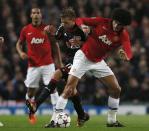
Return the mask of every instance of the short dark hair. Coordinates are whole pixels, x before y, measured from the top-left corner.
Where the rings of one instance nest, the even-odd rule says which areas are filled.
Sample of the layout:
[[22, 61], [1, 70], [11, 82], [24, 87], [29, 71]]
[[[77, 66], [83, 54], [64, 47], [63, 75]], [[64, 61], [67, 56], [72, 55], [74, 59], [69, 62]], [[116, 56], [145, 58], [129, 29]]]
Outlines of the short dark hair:
[[67, 7], [69, 8], [64, 8], [62, 11], [61, 15], [59, 16], [62, 18], [76, 18], [76, 14], [73, 8], [71, 7]]
[[32, 10], [36, 9], [41, 11], [42, 10], [38, 7], [34, 7], [32, 8], [31, 9], [31, 13], [32, 11]]
[[126, 10], [119, 8], [117, 8], [113, 10], [112, 14], [112, 18], [113, 20], [117, 20], [119, 22], [123, 25], [126, 26], [126, 25], [130, 25], [131, 24], [131, 20], [132, 20], [130, 12]]

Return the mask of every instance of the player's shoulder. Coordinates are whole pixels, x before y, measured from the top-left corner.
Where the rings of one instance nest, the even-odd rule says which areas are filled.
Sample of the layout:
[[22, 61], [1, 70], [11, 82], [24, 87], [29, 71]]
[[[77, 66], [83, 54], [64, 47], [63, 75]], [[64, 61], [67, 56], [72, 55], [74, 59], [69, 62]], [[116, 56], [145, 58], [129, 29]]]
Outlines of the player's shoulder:
[[99, 17], [97, 17], [101, 19], [99, 20], [104, 23], [109, 25], [109, 23], [113, 20], [109, 18]]
[[49, 25], [47, 24], [43, 23], [39, 26], [43, 28]]
[[126, 36], [130, 35], [129, 34], [127, 29], [125, 28], [124, 28], [121, 34], [121, 35]]
[[112, 20], [110, 18], [106, 18], [101, 16], [97, 16], [95, 17], [91, 17], [92, 19], [96, 19], [102, 22], [108, 22]]
[[29, 24], [28, 24], [24, 26], [23, 25], [22, 30], [24, 30], [25, 31], [33, 25]]
[[47, 26], [49, 24], [42, 23], [42, 26]]
[[112, 19], [108, 18], [107, 18], [100, 16], [96, 16], [98, 17], [91, 17], [94, 18], [99, 19], [104, 21], [108, 21]]
[[127, 29], [123, 29], [123, 30], [120, 34], [120, 38], [122, 39], [126, 39], [130, 37], [129, 34], [128, 30]]

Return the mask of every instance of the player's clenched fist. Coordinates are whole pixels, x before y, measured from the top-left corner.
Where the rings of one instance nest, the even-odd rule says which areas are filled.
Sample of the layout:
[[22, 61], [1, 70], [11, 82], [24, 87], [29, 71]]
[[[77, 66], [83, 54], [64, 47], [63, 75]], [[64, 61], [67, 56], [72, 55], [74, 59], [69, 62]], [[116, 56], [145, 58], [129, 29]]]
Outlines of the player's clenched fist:
[[24, 60], [28, 58], [27, 54], [24, 52], [22, 52], [19, 54], [21, 58], [22, 59]]
[[124, 60], [128, 61], [129, 59], [126, 54], [124, 50], [123, 49], [119, 49], [119, 51], [118, 52], [121, 59]]

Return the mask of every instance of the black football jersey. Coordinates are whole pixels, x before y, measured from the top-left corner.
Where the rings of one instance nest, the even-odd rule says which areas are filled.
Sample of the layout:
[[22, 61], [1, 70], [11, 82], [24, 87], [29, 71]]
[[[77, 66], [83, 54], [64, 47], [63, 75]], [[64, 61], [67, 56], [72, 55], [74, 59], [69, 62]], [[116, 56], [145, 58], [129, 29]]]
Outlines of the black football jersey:
[[84, 41], [86, 40], [86, 36], [85, 34], [76, 23], [71, 29], [66, 29], [68, 30], [64, 29], [64, 28], [61, 24], [61, 27], [60, 25], [56, 32], [55, 36], [57, 40], [63, 41], [64, 45], [63, 47], [64, 49], [65, 55], [66, 53], [65, 63], [72, 63], [73, 61], [74, 56], [77, 50], [81, 48], [80, 46], [74, 46], [76, 47], [69, 46], [66, 44], [69, 40], [75, 37], [75, 38], [81, 40], [79, 41]]

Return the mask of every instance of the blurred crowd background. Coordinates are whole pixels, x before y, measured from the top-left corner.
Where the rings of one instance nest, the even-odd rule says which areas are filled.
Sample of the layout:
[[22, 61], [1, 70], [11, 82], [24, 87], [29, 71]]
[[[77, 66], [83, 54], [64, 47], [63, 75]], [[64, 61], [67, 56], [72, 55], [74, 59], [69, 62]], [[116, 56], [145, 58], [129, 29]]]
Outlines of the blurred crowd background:
[[[149, 102], [149, 38], [149, 0], [0, 0], [0, 36], [4, 36], [5, 42], [3, 48], [0, 48], [0, 101], [7, 100], [12, 100], [23, 101], [25, 98], [26, 88], [24, 84], [24, 80], [26, 75], [27, 65], [27, 61], [22, 61], [16, 51], [15, 47], [21, 28], [30, 22], [31, 22], [29, 15], [30, 15], [30, 8], [38, 6], [42, 9], [43, 16], [43, 20], [47, 23], [55, 23], [57, 26], [59, 23], [59, 16], [62, 9], [66, 7], [71, 6], [76, 10], [77, 16], [82, 17], [93, 17], [97, 16], [110, 17], [110, 14], [113, 9], [119, 7], [126, 9], [130, 11], [133, 17], [133, 21], [131, 25], [128, 29], [130, 33], [133, 53], [135, 54], [131, 62], [126, 62], [120, 61], [116, 54], [112, 54], [107, 61], [110, 66], [118, 79], [120, 84], [122, 88], [121, 101], [122, 104], [127, 102], [137, 104], [142, 103]], [[83, 77], [78, 86], [80, 93], [82, 97], [82, 101], [84, 104], [105, 105], [107, 102], [107, 95], [106, 87], [96, 79], [89, 73]], [[62, 53], [63, 59], [65, 59], [65, 53]]]

